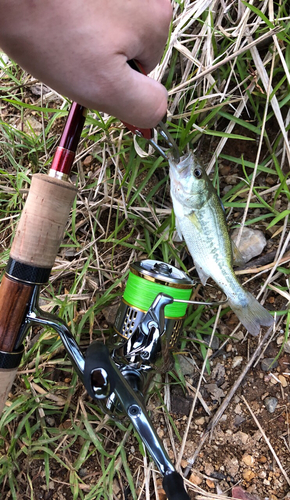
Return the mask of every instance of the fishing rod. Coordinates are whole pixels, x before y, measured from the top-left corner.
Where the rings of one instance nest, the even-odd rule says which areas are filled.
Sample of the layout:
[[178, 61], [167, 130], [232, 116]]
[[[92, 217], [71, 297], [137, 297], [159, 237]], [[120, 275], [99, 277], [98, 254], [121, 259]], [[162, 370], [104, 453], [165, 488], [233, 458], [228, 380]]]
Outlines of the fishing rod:
[[147, 260], [131, 265], [127, 286], [115, 322], [115, 334], [109, 347], [98, 341], [93, 342], [83, 354], [65, 322], [58, 316], [41, 311], [38, 300], [41, 287], [47, 283], [61, 242], [77, 190], [68, 180], [86, 116], [86, 108], [73, 102], [48, 174], [33, 174], [28, 196], [15, 233], [7, 266], [0, 287], [0, 414], [3, 409], [22, 358], [24, 338], [32, 325], [41, 325], [54, 329], [60, 336], [71, 362], [91, 397], [109, 413], [126, 413], [163, 476], [163, 487], [169, 500], [190, 500], [185, 490], [182, 477], [175, 469], [156, 432], [147, 413], [143, 397], [144, 375], [150, 371], [166, 345], [172, 348], [175, 344], [182, 327], [187, 305], [192, 292], [193, 282], [186, 274], [174, 267], [162, 262]]

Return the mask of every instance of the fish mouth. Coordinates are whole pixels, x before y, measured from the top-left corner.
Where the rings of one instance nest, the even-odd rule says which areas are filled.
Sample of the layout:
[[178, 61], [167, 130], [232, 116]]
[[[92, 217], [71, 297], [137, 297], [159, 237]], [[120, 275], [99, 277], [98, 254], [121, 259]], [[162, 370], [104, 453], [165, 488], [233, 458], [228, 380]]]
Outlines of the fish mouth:
[[169, 164], [174, 174], [178, 173], [178, 176], [185, 177], [187, 176], [191, 167], [192, 162], [190, 161], [192, 156], [191, 153], [186, 154], [180, 158], [180, 162], [176, 163], [172, 155], [169, 156]]

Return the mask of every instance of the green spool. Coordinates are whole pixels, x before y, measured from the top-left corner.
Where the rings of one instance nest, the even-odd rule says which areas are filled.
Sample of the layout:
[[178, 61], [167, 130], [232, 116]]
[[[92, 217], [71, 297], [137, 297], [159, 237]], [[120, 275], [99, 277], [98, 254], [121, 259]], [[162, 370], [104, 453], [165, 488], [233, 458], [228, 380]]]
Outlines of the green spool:
[[[131, 306], [144, 312], [148, 311], [153, 301], [160, 292], [171, 296], [175, 299], [189, 300], [192, 292], [193, 283], [183, 272], [176, 269], [167, 267], [175, 272], [176, 276], [166, 275], [159, 272], [155, 274], [146, 269], [146, 264], [153, 261], [143, 261], [142, 266], [138, 263], [131, 266], [126, 288], [123, 297], [124, 301]], [[170, 318], [181, 318], [185, 316], [186, 310], [188, 304], [184, 303], [173, 302], [165, 307], [165, 317]], [[158, 265], [166, 265], [162, 263]]]

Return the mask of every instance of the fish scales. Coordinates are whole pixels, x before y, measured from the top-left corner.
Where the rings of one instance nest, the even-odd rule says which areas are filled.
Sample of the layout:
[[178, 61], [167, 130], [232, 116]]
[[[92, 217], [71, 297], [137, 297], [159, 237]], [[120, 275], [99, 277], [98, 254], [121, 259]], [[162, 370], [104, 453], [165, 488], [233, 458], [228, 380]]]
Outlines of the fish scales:
[[178, 232], [184, 237], [202, 283], [206, 283], [208, 276], [215, 281], [228, 297], [229, 304], [248, 331], [254, 335], [259, 333], [261, 325], [268, 326], [273, 325], [273, 319], [269, 312], [259, 304], [255, 298], [241, 286], [232, 268], [232, 252], [231, 241], [228, 234], [223, 208], [217, 194], [204, 170], [196, 161], [192, 153], [181, 158], [180, 164], [176, 164], [172, 158], [169, 162], [170, 166], [171, 194]]

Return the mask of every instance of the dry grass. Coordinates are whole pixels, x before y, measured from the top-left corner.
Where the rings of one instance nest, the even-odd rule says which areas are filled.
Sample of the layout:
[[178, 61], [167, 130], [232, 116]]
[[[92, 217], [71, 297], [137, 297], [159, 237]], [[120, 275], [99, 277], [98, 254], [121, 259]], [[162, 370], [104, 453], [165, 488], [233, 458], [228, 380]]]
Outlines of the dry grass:
[[[290, 119], [289, 96], [290, 76], [289, 20], [286, 1], [240, 1], [187, 0], [174, 3], [174, 19], [164, 57], [152, 76], [165, 84], [169, 92], [169, 112], [170, 130], [183, 150], [196, 148], [206, 163], [224, 203], [230, 225], [242, 229], [245, 224], [261, 229], [269, 241], [268, 249], [276, 252], [272, 261], [263, 266], [242, 270], [246, 287], [250, 287], [263, 303], [272, 296], [280, 326], [288, 339], [289, 270], [287, 265], [289, 246], [289, 125]], [[157, 258], [185, 268], [190, 267], [184, 244], [174, 241], [174, 221], [169, 194], [167, 165], [141, 142], [137, 143], [115, 118], [90, 111], [74, 166], [72, 181], [78, 184], [78, 196], [49, 283], [42, 293], [42, 307], [48, 311], [56, 311], [69, 323], [74, 335], [83, 348], [93, 339], [110, 336], [113, 311], [108, 308], [122, 294], [130, 264], [143, 258]], [[55, 492], [49, 498], [97, 499], [128, 498], [148, 499], [154, 497], [152, 475], [152, 466], [132, 432], [129, 424], [113, 422], [91, 403], [71, 369], [59, 340], [53, 332], [43, 329], [28, 336], [20, 377], [0, 421], [0, 490], [4, 498], [38, 498], [39, 492]], [[0, 67], [2, 104], [0, 125], [1, 215], [1, 266], [4, 270], [16, 224], [27, 194], [32, 173], [46, 172], [52, 158], [69, 104], [64, 98], [33, 79], [12, 62], [4, 59]], [[228, 311], [189, 307], [184, 331], [195, 330], [198, 341], [200, 334], [212, 334]], [[171, 443], [178, 464], [185, 455], [189, 460], [185, 439], [181, 447], [176, 431], [171, 431]], [[230, 184], [222, 170], [227, 165], [234, 176]], [[205, 358], [201, 376], [207, 366]], [[182, 348], [186, 348], [186, 340], [182, 340]]]

